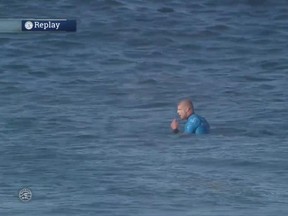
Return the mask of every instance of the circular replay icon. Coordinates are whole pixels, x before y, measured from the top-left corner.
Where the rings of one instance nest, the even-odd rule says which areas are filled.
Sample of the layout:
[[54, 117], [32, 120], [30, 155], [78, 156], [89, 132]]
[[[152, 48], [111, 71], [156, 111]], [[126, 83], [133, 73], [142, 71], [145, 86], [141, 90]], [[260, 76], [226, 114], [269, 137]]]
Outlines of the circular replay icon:
[[31, 30], [33, 27], [33, 23], [30, 21], [26, 21], [24, 26], [26, 26], [24, 27], [28, 30]]
[[32, 198], [32, 191], [28, 188], [24, 188], [20, 190], [18, 196], [19, 194], [19, 199], [23, 202], [29, 202]]

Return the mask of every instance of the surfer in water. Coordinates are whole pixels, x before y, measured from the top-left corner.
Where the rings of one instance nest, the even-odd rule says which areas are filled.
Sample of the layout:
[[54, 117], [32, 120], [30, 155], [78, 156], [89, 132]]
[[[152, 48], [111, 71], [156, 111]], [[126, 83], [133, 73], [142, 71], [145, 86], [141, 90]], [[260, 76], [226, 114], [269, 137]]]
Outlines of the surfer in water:
[[[195, 114], [193, 104], [191, 100], [187, 99], [180, 101], [177, 108], [177, 112], [181, 120], [187, 120], [184, 131], [185, 134], [205, 134], [209, 133], [210, 128], [209, 124], [204, 117], [201, 116], [197, 114]], [[174, 118], [171, 124], [171, 127], [174, 133], [178, 133], [179, 131], [179, 122], [175, 119]]]

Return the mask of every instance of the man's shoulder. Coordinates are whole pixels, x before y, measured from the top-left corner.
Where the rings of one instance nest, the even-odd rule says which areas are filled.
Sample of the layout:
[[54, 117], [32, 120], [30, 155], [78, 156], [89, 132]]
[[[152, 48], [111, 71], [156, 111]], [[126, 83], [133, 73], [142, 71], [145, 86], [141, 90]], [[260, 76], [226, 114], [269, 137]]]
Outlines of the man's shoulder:
[[210, 128], [209, 124], [204, 117], [201, 116], [197, 114], [192, 114], [188, 119], [187, 123], [186, 124], [186, 128], [193, 128], [194, 133], [198, 134], [202, 134], [209, 133], [209, 128]]
[[202, 117], [199, 115], [194, 113], [194, 114], [191, 115], [188, 119], [188, 121], [193, 120], [191, 121], [199, 119]]
[[196, 124], [200, 122], [201, 121], [199, 115], [195, 114], [192, 114], [188, 119], [188, 123], [191, 124]]
[[193, 114], [189, 117], [188, 121], [191, 122], [207, 122], [208, 123], [206, 119], [202, 116], [198, 114]]

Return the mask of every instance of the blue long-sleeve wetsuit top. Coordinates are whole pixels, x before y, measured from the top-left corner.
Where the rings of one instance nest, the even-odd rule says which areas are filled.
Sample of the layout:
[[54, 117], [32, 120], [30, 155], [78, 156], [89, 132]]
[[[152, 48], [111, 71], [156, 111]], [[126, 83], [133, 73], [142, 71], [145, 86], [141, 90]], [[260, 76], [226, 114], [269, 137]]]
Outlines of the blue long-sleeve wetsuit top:
[[188, 119], [185, 125], [185, 128], [184, 133], [191, 134], [205, 134], [209, 133], [210, 129], [209, 123], [207, 122], [205, 118], [200, 116], [196, 114], [192, 114]]

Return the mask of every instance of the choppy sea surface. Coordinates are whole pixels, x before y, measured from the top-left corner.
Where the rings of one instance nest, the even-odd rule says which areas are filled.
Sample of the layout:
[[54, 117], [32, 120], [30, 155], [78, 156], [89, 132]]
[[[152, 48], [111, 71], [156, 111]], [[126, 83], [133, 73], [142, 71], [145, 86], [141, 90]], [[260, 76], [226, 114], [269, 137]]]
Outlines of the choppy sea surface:
[[[1, 18], [66, 18], [77, 19], [78, 28], [76, 33], [52, 33], [0, 34], [0, 41], [0, 201], [0, 214], [7, 216], [23, 215], [38, 216], [54, 215], [149, 216], [189, 216], [288, 215], [288, 140], [287, 136], [288, 124], [288, 87], [288, 2], [284, 0], [180, 0], [130, 1], [118, 0], [78, 1], [74, 0], [24, 1], [10, 0], [0, 4]], [[176, 104], [182, 98], [192, 98], [197, 113], [205, 117], [211, 125], [211, 134], [204, 136], [180, 136], [170, 133], [170, 122], [176, 115]], [[22, 203], [17, 194], [23, 188], [28, 188], [34, 193], [30, 202]]]

